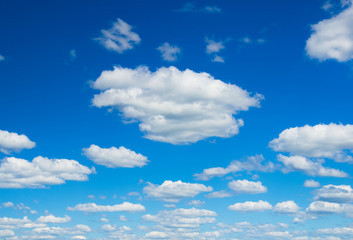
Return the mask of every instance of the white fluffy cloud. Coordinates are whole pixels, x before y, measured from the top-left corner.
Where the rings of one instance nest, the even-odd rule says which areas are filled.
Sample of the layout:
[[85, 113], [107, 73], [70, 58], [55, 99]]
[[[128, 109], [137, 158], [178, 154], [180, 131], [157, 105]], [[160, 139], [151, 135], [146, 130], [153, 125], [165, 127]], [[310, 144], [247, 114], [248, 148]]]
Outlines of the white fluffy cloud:
[[307, 212], [312, 213], [321, 214], [336, 213], [340, 213], [344, 211], [344, 207], [337, 203], [326, 202], [322, 201], [316, 201], [312, 203], [311, 203], [307, 209], [306, 210]]
[[168, 181], [164, 181], [162, 185], [156, 185], [149, 182], [147, 186], [143, 188], [143, 192], [147, 194], [148, 196], [160, 199], [167, 202], [178, 202], [184, 198], [193, 197], [203, 192], [209, 192], [213, 190], [212, 187], [207, 187], [203, 184], [189, 183], [185, 183], [179, 180], [175, 182], [166, 180]]
[[230, 210], [244, 212], [254, 212], [270, 210], [273, 208], [271, 204], [266, 201], [263, 201], [261, 200], [257, 202], [247, 201], [243, 203], [238, 203], [228, 206], [229, 211]]
[[304, 157], [300, 156], [292, 156], [288, 157], [281, 154], [280, 153], [277, 157], [277, 158], [279, 162], [283, 163], [284, 167], [282, 170], [285, 173], [296, 171], [303, 172], [308, 175], [313, 176], [339, 177], [348, 177], [348, 174], [342, 171], [335, 169], [322, 166], [323, 161], [317, 160], [318, 161], [313, 161]]
[[2, 152], [6, 154], [10, 154], [12, 152], [18, 152], [24, 149], [29, 149], [34, 148], [36, 144], [30, 140], [27, 136], [23, 135], [24, 134], [20, 135], [19, 134], [6, 131], [0, 130], [0, 152]]
[[241, 180], [233, 181], [228, 183], [228, 187], [237, 193], [253, 194], [262, 193], [266, 193], [267, 191], [267, 187], [263, 186], [261, 182], [259, 181], [255, 182], [244, 179], [245, 180]]
[[218, 41], [211, 40], [207, 38], [205, 40], [207, 44], [206, 47], [206, 53], [212, 56], [213, 56], [213, 62], [224, 62], [224, 59], [220, 56], [218, 54], [221, 50], [225, 48], [224, 46], [224, 42], [222, 41]]
[[242, 119], [237, 120], [232, 116], [240, 111], [247, 111], [251, 106], [258, 107], [262, 96], [258, 94], [251, 97], [250, 93], [233, 84], [227, 84], [214, 78], [207, 73], [197, 73], [189, 69], [181, 71], [172, 66], [168, 68], [161, 68], [151, 73], [147, 67], [139, 67], [134, 69], [115, 67], [113, 71], [103, 71], [100, 77], [93, 83], [91, 87], [103, 91], [93, 97], [93, 105], [97, 107], [114, 107], [119, 109], [125, 119], [138, 121], [140, 130], [145, 133], [145, 138], [153, 140], [175, 144], [192, 143], [210, 137], [231, 137], [238, 133], [239, 129], [243, 124]]
[[158, 47], [157, 50], [161, 52], [163, 60], [172, 62], [177, 60], [178, 56], [179, 55], [181, 51], [179, 47], [170, 45], [169, 43], [165, 42], [165, 43]]
[[143, 205], [139, 204], [134, 204], [129, 202], [125, 202], [121, 204], [111, 205], [98, 205], [94, 203], [77, 204], [76, 206], [72, 207], [68, 207], [67, 209], [71, 211], [95, 212], [119, 212], [123, 211], [128, 212], [140, 212], [145, 211], [145, 207]]
[[337, 15], [329, 19], [322, 20], [316, 24], [312, 25], [312, 30], [313, 32], [309, 38], [306, 43], [306, 50], [308, 55], [313, 58], [316, 58], [322, 61], [325, 60], [332, 59], [336, 60], [340, 62], [344, 62], [353, 59], [353, 7], [352, 5]]
[[129, 49], [133, 49], [135, 44], [139, 44], [141, 40], [138, 34], [132, 31], [132, 27], [128, 24], [119, 18], [118, 18], [116, 22], [113, 23], [113, 27], [107, 30], [101, 30], [102, 36], [95, 39], [100, 42], [99, 43], [103, 45], [106, 49], [121, 53]]
[[62, 159], [50, 159], [39, 156], [30, 161], [13, 157], [8, 157], [1, 160], [0, 165], [0, 188], [42, 188], [48, 185], [53, 185], [64, 184], [66, 180], [79, 181], [84, 181], [88, 180], [88, 176], [93, 171], [74, 160]]
[[274, 212], [279, 213], [295, 213], [299, 211], [300, 207], [293, 201], [284, 201], [286, 202], [281, 202], [276, 204], [273, 210]]
[[0, 237], [10, 237], [15, 235], [14, 231], [10, 230], [0, 230]]
[[46, 216], [40, 216], [36, 221], [36, 222], [43, 223], [66, 223], [71, 221], [71, 217], [67, 216], [67, 215], [64, 217], [56, 217], [53, 215], [48, 215]]
[[203, 180], [205, 181], [210, 179], [214, 177], [221, 177], [230, 173], [234, 173], [244, 171], [261, 171], [266, 172], [273, 171], [274, 169], [274, 165], [272, 162], [268, 162], [264, 163], [264, 159], [262, 155], [258, 155], [249, 157], [245, 160], [240, 161], [238, 160], [232, 161], [226, 168], [218, 167], [206, 169], [204, 169], [202, 173], [198, 174], [194, 174], [194, 177], [199, 180]]
[[124, 167], [126, 168], [141, 167], [147, 164], [148, 160], [147, 157], [133, 151], [122, 146], [118, 148], [114, 147], [108, 148], [101, 148], [98, 146], [93, 144], [88, 148], [83, 149], [83, 153], [91, 160], [97, 164], [105, 166], [111, 168]]
[[324, 158], [332, 159], [338, 162], [353, 162], [353, 157], [346, 152], [353, 150], [353, 125], [332, 124], [332, 123], [327, 125], [323, 124], [312, 126], [307, 125], [303, 127], [296, 127], [287, 129], [281, 132], [278, 138], [271, 141], [269, 145], [274, 151], [287, 152], [294, 155], [298, 155], [307, 157]]
[[313, 188], [320, 187], [320, 183], [316, 181], [312, 180], [307, 180], [304, 182], [304, 186], [309, 188]]
[[329, 184], [331, 185], [327, 185], [323, 186], [320, 190], [315, 191], [316, 196], [316, 200], [331, 202], [338, 202], [342, 203], [353, 202], [353, 190], [350, 185], [335, 185]]

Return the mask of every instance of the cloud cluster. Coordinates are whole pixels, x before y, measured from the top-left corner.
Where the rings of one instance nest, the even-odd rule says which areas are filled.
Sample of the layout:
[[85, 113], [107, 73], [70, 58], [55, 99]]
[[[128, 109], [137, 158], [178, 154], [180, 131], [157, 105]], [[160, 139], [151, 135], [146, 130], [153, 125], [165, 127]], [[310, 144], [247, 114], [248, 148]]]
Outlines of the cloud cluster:
[[190, 183], [185, 183], [179, 180], [175, 182], [166, 180], [161, 185], [157, 185], [150, 183], [145, 187], [143, 188], [143, 192], [149, 196], [168, 202], [178, 202], [184, 198], [194, 197], [199, 194], [203, 192], [209, 192], [213, 190], [212, 187], [208, 187], [202, 184]]
[[254, 182], [243, 179], [245, 180], [239, 180], [235, 181], [233, 180], [232, 182], [228, 183], [228, 187], [237, 193], [254, 194], [262, 193], [266, 193], [267, 191], [267, 187], [263, 186], [261, 182], [260, 181]]
[[141, 40], [138, 34], [132, 31], [132, 27], [128, 24], [119, 18], [118, 18], [116, 22], [113, 23], [113, 27], [107, 30], [101, 30], [102, 35], [98, 38], [96, 38], [97, 41], [107, 49], [110, 50], [120, 53], [122, 53], [127, 50], [135, 48], [134, 47], [134, 45], [139, 44]]
[[30, 140], [27, 136], [23, 135], [24, 134], [20, 135], [19, 134], [6, 131], [0, 130], [0, 152], [2, 152], [6, 154], [10, 154], [12, 152], [18, 152], [24, 149], [29, 149], [34, 148], [36, 144]]
[[157, 50], [161, 52], [163, 60], [171, 62], [176, 61], [181, 51], [179, 47], [170, 45], [169, 43], [165, 42], [165, 43], [158, 47]]
[[[344, 62], [353, 59], [353, 7], [350, 2], [350, 6], [337, 15], [329, 19], [322, 20], [316, 24], [312, 25], [312, 33], [310, 37], [306, 43], [306, 52], [310, 57], [318, 59], [322, 61], [330, 59], [336, 60], [340, 62]], [[329, 5], [325, 6], [329, 8]]]
[[228, 206], [228, 209], [233, 211], [248, 212], [260, 212], [268, 210], [272, 210], [273, 207], [272, 206], [269, 202], [260, 200], [257, 202], [247, 201], [242, 203], [238, 203]]
[[352, 203], [353, 201], [353, 190], [350, 185], [335, 185], [329, 184], [331, 185], [326, 185], [316, 191], [315, 190], [316, 199], [315, 197], [316, 200], [332, 202], [345, 203]]
[[239, 127], [243, 126], [243, 121], [232, 116], [240, 111], [246, 111], [251, 107], [258, 107], [262, 96], [258, 94], [251, 97], [250, 93], [233, 84], [227, 84], [214, 78], [207, 73], [198, 73], [188, 69], [183, 72], [174, 67], [161, 68], [154, 72], [149, 71], [148, 67], [139, 67], [134, 69], [115, 67], [113, 71], [103, 71], [100, 77], [93, 83], [91, 87], [103, 91], [93, 97], [93, 105], [97, 107], [114, 107], [119, 109], [125, 119], [138, 121], [140, 130], [145, 133], [145, 137], [152, 140], [177, 144], [193, 143], [209, 137], [220, 137], [224, 138], [231, 137], [238, 133]]
[[42, 188], [48, 185], [56, 185], [65, 183], [66, 180], [79, 181], [84, 181], [88, 180], [88, 175], [92, 173], [92, 170], [82, 165], [78, 162], [74, 160], [62, 159], [50, 159], [39, 156], [36, 157], [30, 162], [26, 160], [13, 157], [7, 157], [1, 160], [0, 165], [0, 188]]
[[207, 45], [206, 46], [206, 53], [212, 56], [213, 57], [212, 61], [215, 62], [219, 62], [224, 63], [224, 61], [223, 57], [219, 56], [218, 54], [221, 50], [225, 48], [224, 45], [224, 41], [216, 41], [206, 38], [205, 40]]
[[101, 148], [98, 146], [93, 144], [88, 148], [83, 149], [83, 153], [91, 160], [97, 164], [112, 168], [122, 167], [126, 168], [141, 167], [147, 164], [148, 158], [139, 153], [133, 151], [122, 146], [118, 148], [114, 147], [108, 148]]
[[67, 215], [64, 217], [56, 217], [53, 215], [48, 215], [46, 216], [40, 216], [36, 221], [36, 222], [41, 223], [66, 223], [71, 221], [71, 217], [67, 216]]
[[129, 212], [140, 212], [145, 211], [145, 207], [143, 205], [139, 204], [134, 204], [129, 202], [125, 202], [121, 204], [111, 205], [98, 205], [94, 203], [77, 204], [76, 206], [66, 208], [70, 211], [74, 211], [93, 212], [122, 212], [120, 211]]

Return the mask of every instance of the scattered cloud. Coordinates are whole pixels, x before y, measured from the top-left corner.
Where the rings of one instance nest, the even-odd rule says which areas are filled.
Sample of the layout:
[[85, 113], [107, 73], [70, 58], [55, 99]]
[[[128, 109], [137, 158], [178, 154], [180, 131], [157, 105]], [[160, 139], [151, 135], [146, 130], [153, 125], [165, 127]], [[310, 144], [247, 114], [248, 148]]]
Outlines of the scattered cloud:
[[312, 180], [307, 180], [304, 182], [304, 186], [308, 188], [315, 188], [320, 187], [320, 183], [316, 181]]
[[254, 155], [256, 156], [251, 156], [246, 159], [241, 161], [237, 160], [232, 161], [226, 168], [218, 167], [206, 169], [204, 169], [202, 173], [198, 174], [194, 174], [194, 177], [199, 180], [203, 180], [206, 181], [214, 177], [221, 177], [230, 173], [235, 173], [243, 171], [249, 171], [247, 172], [256, 171], [269, 172], [273, 171], [275, 167], [273, 163], [272, 162], [268, 162], [264, 163], [264, 159], [262, 155]]
[[230, 193], [225, 190], [220, 190], [222, 191], [216, 191], [206, 195], [207, 198], [224, 198], [233, 196], [234, 195]]
[[246, 111], [251, 107], [258, 107], [262, 96], [258, 94], [251, 97], [250, 93], [233, 84], [227, 84], [214, 78], [207, 73], [197, 73], [191, 70], [181, 71], [174, 67], [161, 68], [154, 72], [150, 72], [147, 67], [139, 67], [134, 69], [115, 67], [113, 71], [103, 71], [100, 77], [93, 83], [91, 87], [104, 91], [93, 97], [93, 105], [97, 107], [116, 107], [121, 111], [124, 118], [141, 122], [139, 126], [141, 131], [145, 133], [145, 137], [152, 140], [177, 144], [193, 143], [209, 137], [220, 137], [224, 138], [231, 137], [238, 133], [239, 129], [243, 124], [242, 119], [237, 120], [232, 116], [240, 111]]
[[198, 206], [205, 204], [205, 201], [197, 200], [191, 200], [193, 201], [189, 201], [187, 204], [187, 205], [191, 205]]
[[[336, 60], [340, 62], [345, 62], [353, 59], [353, 6], [350, 2], [350, 6], [337, 15], [334, 16], [328, 19], [323, 20], [311, 26], [312, 28], [312, 33], [306, 43], [306, 52], [311, 58], [315, 58], [321, 61], [332, 59]], [[331, 8], [331, 4], [326, 2], [323, 8], [329, 9]]]
[[208, 6], [200, 7], [194, 6], [196, 5], [191, 2], [188, 2], [181, 8], [174, 11], [180, 12], [184, 12], [197, 13], [197, 12], [204, 13], [221, 13], [221, 8], [220, 8], [216, 6]]
[[316, 198], [315, 199], [317, 200], [329, 202], [335, 202], [342, 203], [353, 202], [353, 190], [350, 185], [335, 185], [329, 184], [331, 185], [326, 185], [322, 187], [322, 188], [315, 191]]
[[125, 168], [142, 167], [149, 162], [147, 158], [141, 154], [133, 151], [122, 146], [118, 148], [114, 147], [108, 148], [101, 148], [98, 146], [93, 144], [88, 148], [83, 149], [83, 154], [87, 156], [91, 160], [97, 164], [112, 168], [124, 167]]
[[274, 212], [279, 213], [289, 214], [298, 212], [300, 209], [300, 207], [293, 201], [284, 201], [286, 202], [281, 202], [276, 204], [273, 210]]
[[338, 177], [348, 177], [348, 174], [340, 170], [329, 168], [323, 166], [321, 165], [325, 162], [322, 160], [313, 161], [307, 158], [300, 156], [292, 156], [288, 157], [281, 154], [277, 155], [278, 156], [276, 157], [279, 162], [283, 163], [284, 167], [283, 166], [282, 172], [286, 173], [298, 171], [306, 174], [312, 176]]
[[221, 50], [225, 49], [224, 45], [225, 41], [217, 41], [219, 42], [206, 38], [205, 40], [207, 45], [206, 46], [206, 53], [212, 56], [213, 58], [212, 62], [220, 62], [224, 63], [224, 61], [223, 57], [219, 56], [218, 54]]
[[184, 198], [194, 197], [199, 194], [203, 192], [209, 192], [213, 190], [212, 187], [207, 187], [203, 184], [189, 183], [185, 183], [179, 180], [175, 182], [166, 180], [168, 181], [164, 181], [162, 185], [157, 185], [150, 183], [145, 187], [143, 188], [143, 192], [149, 196], [149, 197], [153, 197], [168, 202], [178, 202]]
[[272, 205], [266, 201], [263, 201], [261, 200], [257, 202], [247, 201], [243, 203], [238, 203], [228, 206], [229, 211], [230, 210], [244, 212], [260, 212], [268, 210], [272, 210]]
[[339, 213], [343, 212], [344, 208], [339, 204], [337, 203], [333, 203], [321, 201], [316, 201], [312, 203], [311, 203], [307, 209], [305, 210], [310, 213], [320, 214]]
[[294, 155], [298, 155], [307, 157], [324, 158], [332, 159], [338, 162], [353, 162], [353, 158], [346, 151], [353, 151], [353, 125], [332, 124], [332, 123], [327, 125], [323, 124], [312, 126], [307, 125], [303, 127], [296, 127], [287, 129], [281, 132], [278, 138], [271, 141], [269, 145], [274, 151], [287, 152]]
[[36, 222], [41, 223], [66, 223], [71, 221], [71, 217], [67, 216], [67, 215], [64, 217], [56, 217], [53, 215], [48, 215], [46, 216], [40, 216], [36, 221]]
[[119, 18], [118, 18], [116, 22], [113, 23], [113, 27], [107, 30], [101, 30], [102, 35], [98, 38], [96, 38], [97, 41], [107, 49], [118, 53], [122, 53], [126, 51], [126, 50], [133, 49], [135, 45], [139, 44], [141, 40], [138, 34], [132, 31], [132, 26], [125, 22]]
[[161, 52], [163, 60], [171, 62], [173, 62], [177, 60], [179, 55], [181, 52], [180, 48], [176, 46], [173, 46], [166, 42], [165, 43], [158, 47], [157, 50]]
[[33, 142], [25, 135], [19, 135], [19, 134], [6, 131], [0, 130], [0, 152], [4, 153], [5, 154], [9, 154], [12, 152], [18, 152], [24, 149], [31, 149], [35, 147], [36, 146], [35, 142]]
[[250, 181], [243, 179], [245, 180], [240, 180], [229, 182], [228, 185], [229, 188], [237, 193], [242, 194], [251, 194], [266, 193], [267, 191], [267, 187], [263, 186], [261, 182], [260, 181], [254, 182]]
[[77, 204], [76, 206], [72, 207], [68, 207], [67, 210], [72, 211], [94, 212], [119, 212], [123, 211], [128, 212], [140, 212], [145, 211], [145, 207], [143, 205], [139, 204], [134, 204], [129, 202], [125, 202], [121, 204], [111, 205], [98, 205], [94, 203]]
[[30, 162], [26, 160], [13, 157], [7, 157], [1, 160], [0, 165], [0, 188], [42, 188], [48, 185], [53, 185], [64, 184], [66, 180], [77, 181], [88, 181], [88, 175], [92, 173], [92, 170], [80, 164], [76, 160], [60, 159], [50, 159], [39, 156], [36, 157]]

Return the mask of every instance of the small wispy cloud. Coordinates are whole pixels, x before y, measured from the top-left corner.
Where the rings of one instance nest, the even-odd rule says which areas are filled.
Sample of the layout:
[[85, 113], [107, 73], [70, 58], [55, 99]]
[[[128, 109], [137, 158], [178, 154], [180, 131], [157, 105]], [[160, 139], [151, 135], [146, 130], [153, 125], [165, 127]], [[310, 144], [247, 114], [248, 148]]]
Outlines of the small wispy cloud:
[[206, 53], [212, 56], [213, 56], [212, 62], [220, 62], [224, 63], [224, 61], [223, 57], [219, 56], [218, 53], [223, 49], [225, 49], [224, 44], [225, 41], [216, 41], [206, 38], [205, 40], [207, 45], [206, 46]]
[[69, 53], [70, 57], [71, 62], [72, 61], [76, 59], [77, 57], [77, 53], [75, 49], [71, 49]]
[[189, 2], [184, 5], [183, 6], [182, 8], [174, 10], [177, 12], [189, 12], [196, 13], [194, 12], [212, 13], [220, 13], [222, 11], [221, 8], [220, 8], [216, 6], [207, 6], [199, 7], [194, 4], [194, 3]]
[[179, 47], [170, 45], [169, 43], [165, 42], [165, 43], [158, 47], [157, 50], [161, 52], [163, 60], [172, 62], [177, 60], [178, 56], [181, 52], [181, 51]]
[[104, 30], [106, 29], [101, 30], [102, 36], [98, 38], [96, 38], [97, 41], [107, 49], [110, 50], [120, 53], [122, 53], [127, 50], [135, 48], [134, 47], [134, 45], [139, 44], [141, 40], [138, 34], [132, 31], [132, 26], [125, 22], [119, 18], [118, 18], [116, 22], [113, 23], [113, 27], [107, 30]]
[[4, 61], [5, 59], [6, 58], [2, 55], [0, 55], [0, 62]]

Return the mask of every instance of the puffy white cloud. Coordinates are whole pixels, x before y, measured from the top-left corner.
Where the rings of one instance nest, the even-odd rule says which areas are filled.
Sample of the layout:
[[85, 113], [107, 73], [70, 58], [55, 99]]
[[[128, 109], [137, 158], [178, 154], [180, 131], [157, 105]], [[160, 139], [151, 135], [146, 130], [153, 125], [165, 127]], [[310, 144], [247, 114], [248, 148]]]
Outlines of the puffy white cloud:
[[102, 226], [102, 230], [104, 231], [108, 231], [107, 232], [116, 230], [116, 227], [109, 224], [106, 224]]
[[314, 161], [311, 160], [301, 156], [292, 156], [288, 157], [281, 154], [277, 155], [277, 160], [282, 163], [283, 163], [284, 167], [282, 170], [285, 173], [296, 171], [304, 172], [306, 174], [312, 176], [316, 176], [337, 177], [348, 177], [348, 174], [340, 170], [324, 167], [322, 165], [323, 161], [320, 160]]
[[322, 201], [314, 201], [316, 202], [312, 202], [306, 210], [307, 212], [312, 213], [320, 214], [335, 213], [340, 213], [344, 211], [344, 207], [337, 203], [326, 202]]
[[217, 41], [219, 42], [206, 38], [205, 40], [207, 44], [206, 47], [206, 53], [212, 56], [213, 56], [213, 62], [219, 62], [224, 63], [224, 61], [223, 57], [219, 56], [218, 53], [225, 48], [224, 45], [224, 41]]
[[88, 239], [86, 237], [81, 235], [76, 235], [78, 236], [74, 236], [70, 239], [79, 239], [83, 240]]
[[35, 228], [32, 230], [34, 233], [41, 234], [60, 235], [80, 235], [85, 234], [92, 231], [92, 230], [89, 226], [80, 224], [73, 227], [61, 228], [63, 227], [43, 227]]
[[179, 55], [181, 51], [179, 47], [170, 45], [169, 43], [165, 42], [165, 43], [158, 47], [157, 50], [161, 52], [163, 60], [172, 62], [177, 60], [178, 56]]
[[153, 239], [157, 238], [158, 239], [162, 238], [166, 238], [169, 236], [164, 232], [157, 231], [153, 231], [148, 233], [147, 232], [146, 237], [151, 238], [155, 238]]
[[304, 186], [309, 188], [313, 188], [320, 187], [320, 183], [316, 181], [312, 180], [307, 180], [304, 182]]
[[325, 234], [340, 235], [353, 235], [353, 228], [351, 227], [343, 227], [339, 228], [326, 228], [318, 229], [317, 232], [321, 234]]
[[216, 191], [206, 195], [206, 197], [211, 198], [224, 198], [233, 196], [233, 195], [225, 190], [220, 190], [222, 191]]
[[273, 210], [274, 212], [281, 213], [295, 213], [299, 211], [300, 207], [293, 201], [284, 201], [286, 202], [281, 202], [276, 204]]
[[[340, 62], [344, 62], [353, 59], [353, 7], [351, 3], [350, 6], [337, 15], [329, 19], [322, 20], [316, 24], [312, 25], [312, 30], [313, 32], [309, 38], [306, 43], [306, 49], [307, 53], [310, 57], [318, 59], [322, 61], [325, 60], [332, 59], [336, 60]], [[326, 8], [330, 8], [330, 4], [325, 6]]]
[[234, 173], [244, 171], [258, 171], [269, 172], [274, 170], [274, 165], [272, 162], [268, 162], [264, 163], [264, 159], [262, 155], [254, 155], [256, 156], [251, 156], [247, 158], [248, 159], [242, 161], [236, 160], [232, 161], [226, 168], [218, 167], [206, 169], [204, 169], [202, 173], [198, 174], [194, 174], [194, 177], [199, 180], [203, 180], [205, 181], [210, 179], [214, 177], [221, 177], [230, 173]]
[[67, 215], [64, 217], [56, 217], [53, 215], [48, 215], [46, 216], [40, 216], [36, 221], [36, 222], [43, 223], [66, 223], [71, 221], [71, 217], [67, 216]]
[[149, 196], [160, 199], [167, 202], [179, 202], [182, 198], [194, 197], [199, 194], [203, 192], [209, 192], [213, 190], [212, 187], [207, 187], [203, 184], [189, 183], [185, 183], [179, 180], [175, 182], [167, 180], [161, 185], [156, 185], [149, 182], [147, 186], [143, 188], [143, 192]]
[[77, 204], [76, 206], [72, 207], [68, 207], [67, 210], [73, 211], [94, 212], [118, 212], [122, 211], [129, 212], [140, 212], [145, 211], [145, 207], [143, 205], [139, 204], [134, 204], [129, 202], [125, 202], [121, 204], [111, 205], [98, 205], [94, 203]]
[[240, 111], [246, 111], [253, 106], [258, 107], [262, 96], [258, 94], [251, 97], [250, 93], [233, 84], [227, 84], [214, 78], [207, 73], [197, 73], [189, 69], [181, 71], [174, 67], [161, 68], [154, 72], [150, 72], [147, 67], [139, 67], [134, 69], [115, 67], [113, 71], [103, 71], [100, 77], [92, 84], [93, 88], [103, 91], [99, 94], [95, 95], [93, 99], [93, 105], [97, 107], [116, 107], [121, 111], [124, 118], [141, 122], [139, 126], [140, 130], [145, 133], [145, 138], [157, 141], [179, 144], [192, 143], [210, 137], [231, 137], [239, 132], [239, 127], [244, 126], [241, 119], [236, 120], [233, 115]]
[[87, 176], [93, 171], [74, 160], [62, 159], [50, 159], [39, 156], [30, 162], [26, 160], [12, 157], [8, 157], [1, 160], [0, 167], [0, 188], [42, 188], [48, 185], [64, 184], [66, 180], [81, 181], [89, 180]]
[[350, 185], [335, 185], [329, 184], [331, 185], [327, 185], [323, 186], [320, 190], [315, 191], [316, 196], [316, 200], [332, 202], [340, 202], [342, 203], [353, 202], [353, 190]]
[[[14, 231], [10, 230], [0, 230], [0, 237], [10, 237], [15, 235]], [[1, 57], [0, 59], [1, 61]]]
[[267, 187], [263, 186], [261, 182], [259, 181], [255, 182], [244, 179], [245, 180], [241, 180], [233, 181], [228, 183], [228, 187], [237, 193], [253, 194], [262, 193], [266, 193], [267, 191]]
[[113, 23], [113, 27], [107, 30], [101, 30], [102, 36], [95, 39], [102, 45], [107, 49], [110, 50], [120, 53], [122, 53], [127, 50], [135, 48], [134, 47], [134, 45], [139, 44], [141, 40], [138, 34], [132, 31], [132, 29], [131, 25], [130, 25], [119, 18], [118, 18], [116, 22]]
[[6, 154], [10, 154], [12, 152], [18, 152], [24, 149], [31, 149], [35, 147], [35, 142], [33, 142], [26, 136], [22, 134], [20, 135], [16, 133], [0, 130], [0, 152], [2, 152]]
[[287, 129], [281, 132], [278, 138], [271, 141], [269, 145], [273, 150], [283, 152], [288, 152], [294, 155], [298, 155], [307, 157], [324, 158], [332, 159], [338, 162], [353, 162], [353, 157], [346, 152], [353, 150], [353, 125], [332, 124], [332, 123], [327, 125], [323, 124], [312, 126], [307, 125], [303, 127], [296, 127]]
[[266, 201], [263, 201], [261, 200], [257, 202], [247, 201], [242, 203], [238, 203], [228, 206], [229, 211], [230, 210], [244, 212], [254, 212], [270, 210], [273, 208], [271, 204]]
[[145, 165], [149, 162], [147, 158], [141, 154], [133, 151], [122, 146], [118, 148], [114, 147], [108, 148], [101, 148], [98, 146], [93, 144], [88, 148], [83, 149], [83, 153], [91, 160], [97, 164], [105, 166], [111, 168], [124, 167], [126, 168], [141, 167]]

